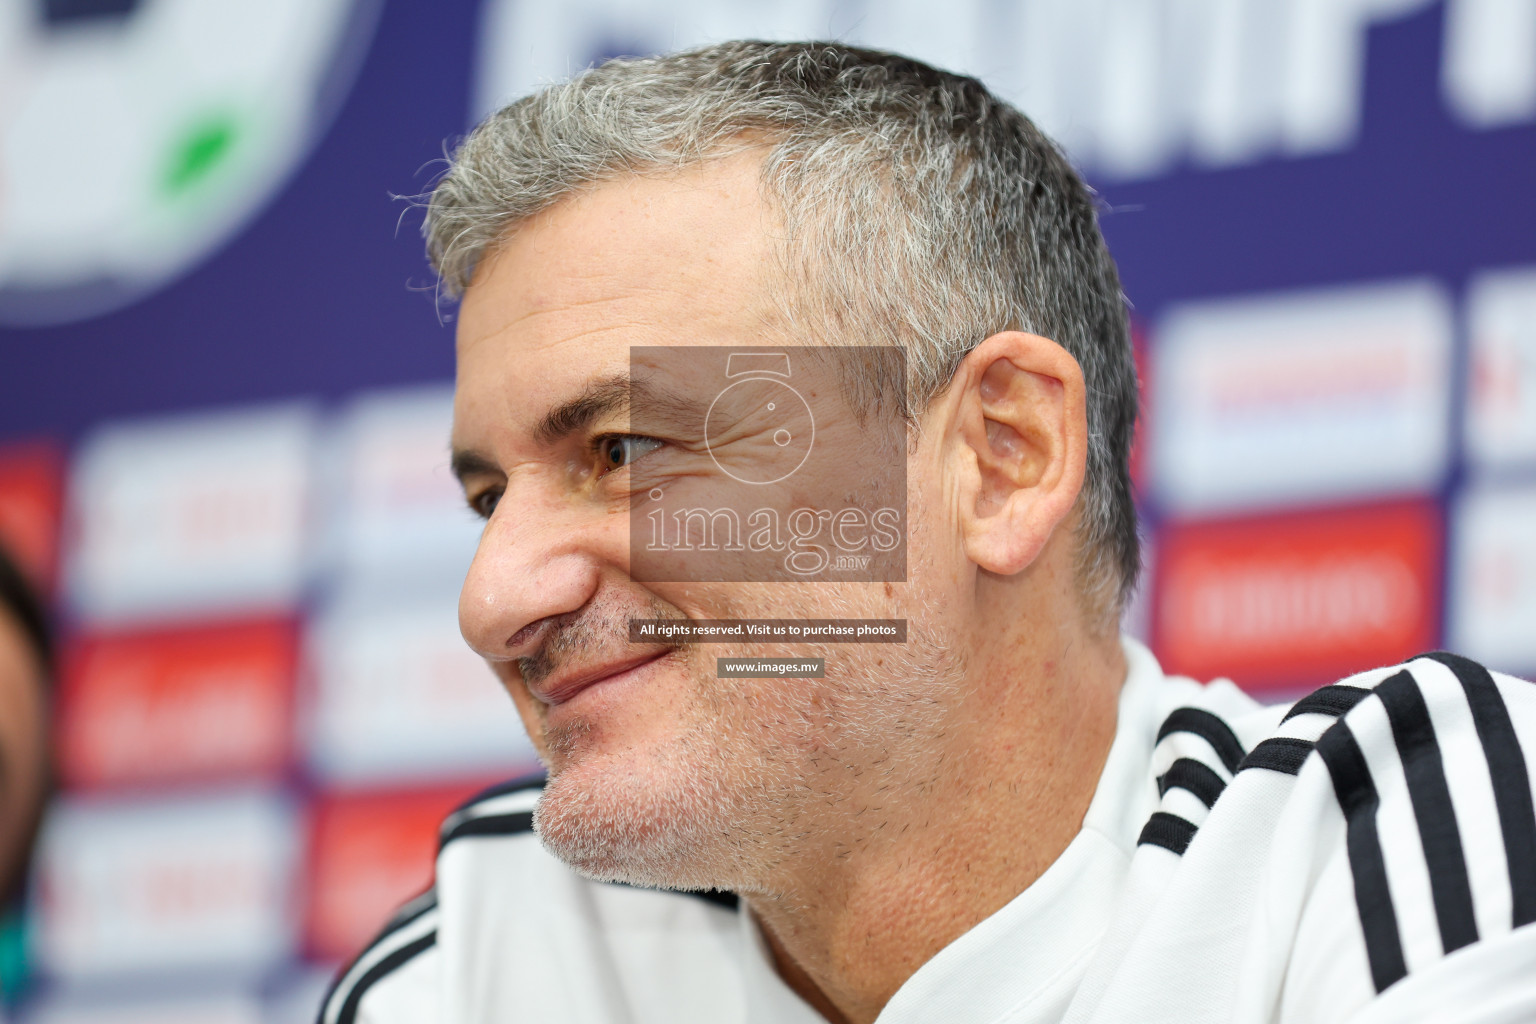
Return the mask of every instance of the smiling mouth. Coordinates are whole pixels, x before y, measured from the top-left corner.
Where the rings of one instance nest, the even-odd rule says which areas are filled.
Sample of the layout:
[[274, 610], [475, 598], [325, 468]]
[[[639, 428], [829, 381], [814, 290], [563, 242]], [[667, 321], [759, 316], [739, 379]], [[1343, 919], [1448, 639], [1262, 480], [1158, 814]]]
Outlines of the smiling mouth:
[[541, 702], [551, 706], [557, 706], [570, 700], [582, 691], [609, 681], [650, 664], [672, 653], [675, 648], [665, 648], [580, 672], [559, 680], [556, 684], [530, 687], [530, 691]]

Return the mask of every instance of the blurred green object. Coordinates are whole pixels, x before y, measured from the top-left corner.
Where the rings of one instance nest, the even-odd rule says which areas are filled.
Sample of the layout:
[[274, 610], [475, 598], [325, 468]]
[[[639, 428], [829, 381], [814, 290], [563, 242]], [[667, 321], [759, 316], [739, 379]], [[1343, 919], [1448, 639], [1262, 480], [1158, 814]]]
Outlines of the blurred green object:
[[26, 984], [28, 969], [26, 922], [19, 904], [6, 908], [0, 916], [0, 996], [8, 1004], [14, 1001]]
[[234, 119], [227, 116], [215, 116], [201, 122], [179, 142], [173, 151], [167, 172], [162, 181], [162, 189], [167, 195], [174, 196], [181, 194], [205, 178], [229, 151], [237, 133]]

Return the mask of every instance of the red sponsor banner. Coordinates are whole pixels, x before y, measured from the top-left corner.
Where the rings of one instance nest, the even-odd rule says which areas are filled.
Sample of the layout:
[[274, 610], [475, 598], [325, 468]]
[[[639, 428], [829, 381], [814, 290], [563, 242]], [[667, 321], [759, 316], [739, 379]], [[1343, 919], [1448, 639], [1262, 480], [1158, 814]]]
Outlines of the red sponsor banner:
[[1226, 675], [1250, 690], [1281, 689], [1290, 691], [1323, 684], [1371, 667], [1392, 664], [1434, 647], [1438, 641], [1441, 534], [1441, 515], [1433, 503], [1413, 502], [1290, 515], [1171, 525], [1159, 537], [1153, 644], [1168, 671], [1205, 679]]
[[291, 745], [297, 640], [294, 624], [285, 620], [258, 620], [205, 627], [85, 636], [73, 645], [67, 661], [59, 720], [60, 761], [66, 781], [75, 787], [279, 776], [287, 766]]
[[46, 591], [51, 592], [54, 585], [62, 504], [64, 461], [61, 451], [51, 442], [40, 441], [0, 447], [0, 543], [27, 575]]
[[351, 957], [370, 941], [398, 906], [425, 890], [432, 882], [439, 824], [456, 807], [488, 784], [483, 781], [463, 786], [323, 795], [313, 807], [308, 885], [309, 901], [305, 927], [307, 952], [321, 961], [338, 961]]

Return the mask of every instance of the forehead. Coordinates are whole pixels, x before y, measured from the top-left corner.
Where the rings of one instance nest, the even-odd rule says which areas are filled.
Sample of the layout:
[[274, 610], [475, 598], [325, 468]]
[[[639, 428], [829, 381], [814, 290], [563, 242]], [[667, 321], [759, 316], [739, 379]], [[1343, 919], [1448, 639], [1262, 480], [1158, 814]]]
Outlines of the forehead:
[[518, 226], [499, 251], [480, 267], [461, 304], [457, 334], [458, 375], [455, 434], [474, 428], [472, 413], [485, 413], [487, 403], [508, 414], [508, 396], [515, 395], [520, 420], [536, 418], [551, 401], [562, 401], [588, 381], [624, 370], [630, 345], [731, 344], [760, 333], [772, 319], [766, 284], [773, 265], [774, 218], [759, 196], [758, 153], [743, 153], [661, 176], [631, 177], [604, 184], [570, 198]]

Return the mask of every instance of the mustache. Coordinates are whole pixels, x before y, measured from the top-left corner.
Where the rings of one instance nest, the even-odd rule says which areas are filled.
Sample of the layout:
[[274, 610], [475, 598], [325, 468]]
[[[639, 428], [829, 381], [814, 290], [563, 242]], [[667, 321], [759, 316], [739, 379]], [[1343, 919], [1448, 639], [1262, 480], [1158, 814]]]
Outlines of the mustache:
[[626, 651], [642, 646], [658, 650], [676, 650], [691, 646], [687, 641], [660, 641], [641, 645], [629, 641], [629, 620], [639, 618], [683, 622], [689, 621], [688, 615], [651, 594], [641, 602], [590, 604], [573, 612], [547, 619], [543, 641], [533, 654], [515, 660], [524, 682], [537, 684], [572, 662], [597, 660], [604, 654]]

